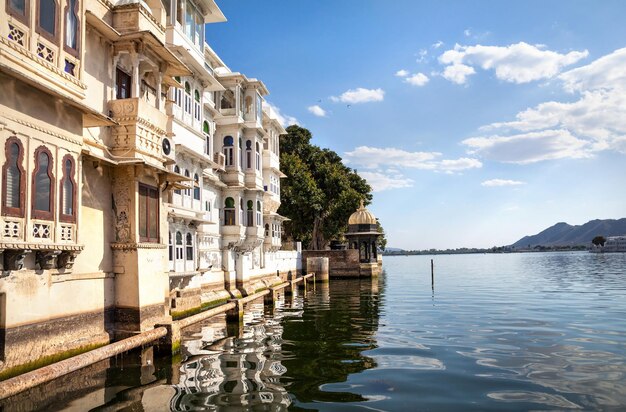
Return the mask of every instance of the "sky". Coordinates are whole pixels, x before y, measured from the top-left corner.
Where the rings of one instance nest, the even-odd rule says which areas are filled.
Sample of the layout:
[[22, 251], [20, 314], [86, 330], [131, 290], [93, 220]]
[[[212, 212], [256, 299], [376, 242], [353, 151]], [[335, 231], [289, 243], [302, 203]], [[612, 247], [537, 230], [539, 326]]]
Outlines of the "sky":
[[262, 80], [270, 91], [266, 101], [279, 110], [285, 126], [294, 122], [312, 131], [314, 144], [332, 149], [373, 186], [374, 198], [368, 209], [381, 221], [390, 247], [412, 249], [506, 246], [561, 221], [576, 225], [595, 219], [626, 218], [626, 1], [525, 1], [279, 0], [216, 1], [229, 21], [207, 25], [206, 40], [231, 69]]

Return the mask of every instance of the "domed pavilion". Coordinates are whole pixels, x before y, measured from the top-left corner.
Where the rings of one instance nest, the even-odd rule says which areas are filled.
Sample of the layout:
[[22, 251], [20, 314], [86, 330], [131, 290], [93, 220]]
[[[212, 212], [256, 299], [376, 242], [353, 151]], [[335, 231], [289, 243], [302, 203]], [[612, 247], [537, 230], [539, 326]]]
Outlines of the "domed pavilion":
[[363, 201], [361, 201], [360, 206], [350, 217], [348, 221], [348, 232], [344, 234], [348, 242], [348, 249], [354, 249], [359, 250], [359, 259], [360, 263], [377, 263], [378, 257], [376, 242], [380, 234], [378, 231], [377, 221], [374, 215], [364, 207]]

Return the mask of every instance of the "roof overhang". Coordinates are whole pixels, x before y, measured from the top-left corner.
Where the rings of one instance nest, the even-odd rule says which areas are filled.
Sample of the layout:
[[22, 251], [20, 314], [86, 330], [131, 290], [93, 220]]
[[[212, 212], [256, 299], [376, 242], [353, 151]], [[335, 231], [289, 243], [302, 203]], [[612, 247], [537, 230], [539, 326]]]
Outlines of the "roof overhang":
[[225, 89], [213, 75], [208, 71], [206, 67], [196, 59], [189, 49], [181, 45], [168, 45], [169, 49], [177, 52], [183, 57], [188, 66], [190, 66], [193, 70], [193, 76], [207, 84], [204, 88], [209, 91], [221, 91]]
[[[85, 14], [87, 22], [108, 40], [113, 42], [139, 40], [144, 42], [157, 56], [167, 63], [167, 69], [165, 74], [172, 77], [177, 76], [188, 76], [192, 74], [185, 64], [172, 53], [154, 34], [149, 31], [142, 31], [122, 34], [88, 10]], [[170, 83], [163, 81], [167, 84]]]

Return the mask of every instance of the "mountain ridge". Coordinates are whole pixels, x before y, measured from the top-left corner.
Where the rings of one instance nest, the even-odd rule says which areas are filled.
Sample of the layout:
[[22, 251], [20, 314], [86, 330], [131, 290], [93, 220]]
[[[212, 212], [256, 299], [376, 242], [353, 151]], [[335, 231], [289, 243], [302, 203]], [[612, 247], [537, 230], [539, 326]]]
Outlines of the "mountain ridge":
[[518, 248], [540, 246], [561, 246], [588, 245], [595, 236], [601, 235], [606, 237], [611, 236], [626, 235], [626, 217], [619, 219], [595, 219], [581, 225], [570, 225], [565, 222], [559, 222], [552, 226], [534, 235], [525, 236], [514, 243], [511, 246]]

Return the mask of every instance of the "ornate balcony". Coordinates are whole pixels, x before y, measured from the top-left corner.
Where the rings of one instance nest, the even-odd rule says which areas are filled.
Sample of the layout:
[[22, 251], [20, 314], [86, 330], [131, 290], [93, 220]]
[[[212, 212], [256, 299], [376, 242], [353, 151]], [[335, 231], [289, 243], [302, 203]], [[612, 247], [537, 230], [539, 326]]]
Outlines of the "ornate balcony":
[[128, 157], [134, 157], [161, 166], [165, 159], [162, 152], [162, 139], [166, 136], [167, 120], [167, 115], [140, 98], [129, 98], [109, 101], [108, 106], [111, 116], [119, 125], [113, 128], [111, 150], [113, 154]]
[[145, 7], [142, 3], [135, 3], [116, 6], [113, 12], [113, 27], [122, 34], [140, 32], [150, 32], [163, 43], [165, 43], [165, 13], [153, 15], [152, 11]]

